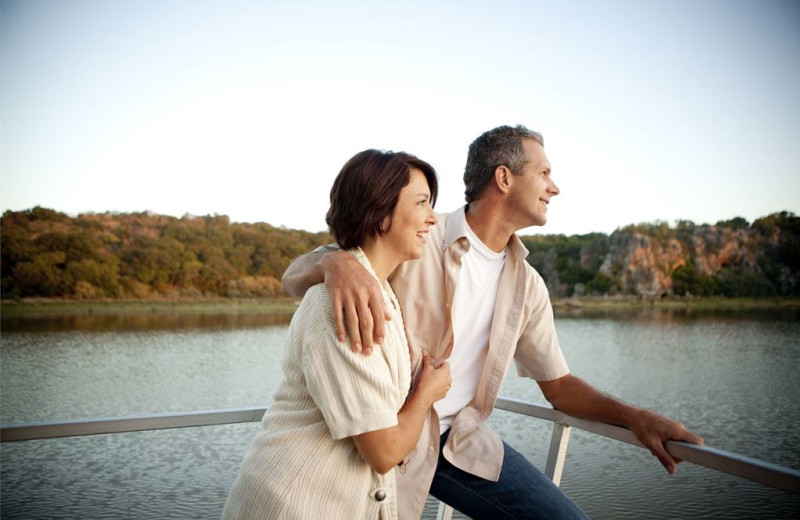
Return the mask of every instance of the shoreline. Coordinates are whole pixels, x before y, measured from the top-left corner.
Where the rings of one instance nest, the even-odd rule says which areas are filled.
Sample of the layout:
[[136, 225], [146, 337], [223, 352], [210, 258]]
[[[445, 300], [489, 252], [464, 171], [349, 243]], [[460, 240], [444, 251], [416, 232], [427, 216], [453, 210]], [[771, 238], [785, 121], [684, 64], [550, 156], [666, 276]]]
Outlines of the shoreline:
[[672, 297], [658, 298], [636, 297], [601, 297], [561, 298], [552, 298], [551, 302], [555, 312], [596, 311], [626, 311], [673, 310], [724, 311], [770, 310], [795, 310], [800, 309], [800, 297], [781, 297], [759, 298], [748, 297], [736, 298], [712, 297]]
[[292, 315], [300, 302], [297, 298], [280, 298], [248, 299], [227, 299], [221, 298], [197, 299], [155, 300], [75, 300], [34, 298], [17, 301], [0, 301], [0, 315], [27, 316], [70, 315], [131, 315], [154, 314], [252, 314], [263, 313]]
[[[15, 316], [145, 314], [251, 314], [256, 313], [293, 314], [299, 303], [299, 299], [283, 297], [279, 298], [239, 299], [215, 298], [132, 300], [75, 300], [34, 298], [17, 301], [7, 300], [0, 301], [0, 315]], [[766, 298], [652, 298], [630, 297], [583, 297], [579, 298], [552, 298], [551, 302], [555, 313], [577, 314], [591, 312], [672, 311], [691, 311], [800, 310], [800, 298], [794, 297]]]

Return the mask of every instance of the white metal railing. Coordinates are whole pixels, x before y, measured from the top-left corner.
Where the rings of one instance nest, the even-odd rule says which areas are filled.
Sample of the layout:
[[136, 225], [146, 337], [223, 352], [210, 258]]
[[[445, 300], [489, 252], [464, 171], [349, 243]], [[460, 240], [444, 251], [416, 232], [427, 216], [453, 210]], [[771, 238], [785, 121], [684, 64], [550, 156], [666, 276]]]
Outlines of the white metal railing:
[[[667, 441], [664, 446], [672, 456], [695, 464], [757, 482], [764, 485], [796, 494], [800, 494], [800, 471], [707, 446], [677, 441]], [[563, 467], [569, 428], [574, 427], [609, 438], [644, 448], [630, 429], [608, 424], [574, 418], [554, 409], [514, 399], [500, 397], [497, 401], [496, 408], [553, 421], [556, 427], [561, 426], [567, 431], [562, 435], [554, 428], [546, 470], [547, 476], [553, 479], [558, 485]]]
[[59, 422], [27, 423], [0, 427], [0, 442], [7, 442], [115, 433], [202, 426], [206, 426], [260, 421], [266, 411], [264, 407], [177, 413], [167, 413], [139, 416], [100, 418]]
[[[151, 430], [228, 424], [260, 421], [266, 409], [262, 407], [178, 413], [167, 413], [142, 416], [102, 418], [73, 421], [19, 424], [0, 427], [0, 441], [5, 442]], [[771, 463], [706, 446], [668, 440], [665, 445], [668, 452], [674, 457], [718, 471], [754, 481], [767, 486], [800, 495], [800, 471]], [[550, 421], [554, 423], [545, 474], [559, 486], [565, 461], [570, 433], [573, 427], [643, 448], [630, 429], [617, 426], [574, 418], [554, 409], [514, 399], [501, 397], [497, 399], [496, 408]], [[452, 508], [440, 503], [438, 518], [449, 520], [452, 515]]]

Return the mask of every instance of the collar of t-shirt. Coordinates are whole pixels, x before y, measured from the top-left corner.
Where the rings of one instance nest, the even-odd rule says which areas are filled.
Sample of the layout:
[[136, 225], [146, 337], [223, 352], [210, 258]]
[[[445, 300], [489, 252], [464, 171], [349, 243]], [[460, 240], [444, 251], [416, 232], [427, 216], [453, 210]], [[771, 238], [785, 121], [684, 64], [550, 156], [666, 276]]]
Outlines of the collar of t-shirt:
[[469, 242], [472, 249], [479, 254], [488, 260], [500, 261], [505, 259], [507, 247], [506, 247], [500, 252], [496, 252], [492, 250], [481, 241], [471, 228], [468, 223], [465, 222], [465, 235]]

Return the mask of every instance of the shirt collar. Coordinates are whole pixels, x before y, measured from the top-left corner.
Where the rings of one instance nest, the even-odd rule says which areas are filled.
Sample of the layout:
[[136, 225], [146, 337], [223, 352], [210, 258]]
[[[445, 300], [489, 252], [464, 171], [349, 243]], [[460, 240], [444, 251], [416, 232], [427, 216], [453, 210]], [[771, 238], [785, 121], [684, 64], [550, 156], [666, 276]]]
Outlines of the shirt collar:
[[[445, 227], [443, 248], [447, 248], [457, 241], [462, 238], [466, 241], [467, 226], [465, 214], [466, 209], [465, 205], [448, 214]], [[524, 259], [530, 254], [516, 234], [512, 234], [507, 245], [507, 251], [520, 259]]]

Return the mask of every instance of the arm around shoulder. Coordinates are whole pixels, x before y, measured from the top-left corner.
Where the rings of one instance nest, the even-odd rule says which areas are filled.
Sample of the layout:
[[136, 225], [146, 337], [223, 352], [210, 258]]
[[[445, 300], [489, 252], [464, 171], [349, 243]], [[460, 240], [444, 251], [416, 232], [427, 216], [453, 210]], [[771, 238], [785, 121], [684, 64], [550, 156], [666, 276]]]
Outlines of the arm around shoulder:
[[282, 287], [284, 292], [290, 296], [299, 298], [304, 296], [309, 287], [324, 281], [324, 270], [322, 264], [323, 259], [326, 254], [331, 251], [338, 251], [338, 247], [335, 244], [319, 248], [297, 258], [289, 265], [282, 278]]
[[376, 279], [350, 254], [341, 250], [334, 244], [314, 251], [296, 259], [285, 272], [282, 280], [284, 292], [292, 296], [301, 297], [313, 285], [324, 282], [331, 295], [335, 328], [339, 341], [344, 341], [348, 334], [354, 351], [370, 354], [374, 345], [382, 342], [385, 332], [385, 321], [391, 319], [384, 307], [381, 288]]

